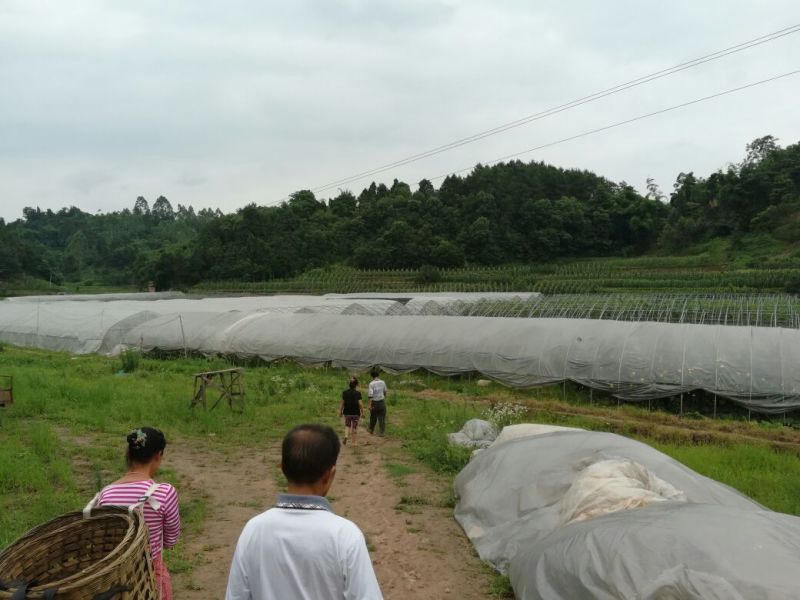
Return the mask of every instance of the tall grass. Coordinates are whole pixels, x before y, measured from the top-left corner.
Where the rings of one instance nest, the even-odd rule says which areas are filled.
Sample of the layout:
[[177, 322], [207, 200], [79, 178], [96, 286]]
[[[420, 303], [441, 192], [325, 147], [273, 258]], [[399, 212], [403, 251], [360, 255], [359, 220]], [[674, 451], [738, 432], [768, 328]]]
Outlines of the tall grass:
[[51, 518], [56, 514], [76, 509], [81, 503], [68, 455], [72, 445], [61, 439], [49, 423], [24, 423], [4, 415], [0, 421], [0, 488], [4, 492], [0, 496], [0, 547], [11, 541], [17, 534]]
[[124, 373], [132, 373], [138, 368], [140, 360], [140, 353], [134, 349], [128, 348], [123, 351], [120, 355], [121, 371]]
[[707, 477], [726, 483], [771, 509], [781, 512], [800, 515], [800, 461], [797, 456], [773, 450], [767, 447], [750, 444], [736, 444], [723, 446], [710, 444], [686, 445], [650, 441], [651, 445]]

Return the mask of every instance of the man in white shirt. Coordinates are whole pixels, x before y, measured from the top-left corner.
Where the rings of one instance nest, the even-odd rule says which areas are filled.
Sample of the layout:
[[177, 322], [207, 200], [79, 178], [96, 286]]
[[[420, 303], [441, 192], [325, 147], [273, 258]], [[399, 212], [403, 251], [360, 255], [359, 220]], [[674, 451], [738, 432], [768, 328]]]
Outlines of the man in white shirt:
[[323, 425], [300, 425], [291, 430], [283, 440], [281, 468], [288, 481], [288, 493], [279, 495], [276, 506], [250, 520], [240, 536], [233, 558], [225, 600], [381, 600], [382, 596], [362, 532], [353, 522], [334, 514], [325, 497], [334, 479], [340, 446], [338, 437], [331, 428]]
[[371, 435], [374, 432], [376, 421], [379, 425], [379, 436], [383, 437], [385, 433], [386, 405], [386, 397], [388, 390], [384, 381], [379, 378], [380, 372], [375, 368], [371, 373], [373, 378], [368, 387], [368, 395], [370, 402], [370, 419], [368, 431]]

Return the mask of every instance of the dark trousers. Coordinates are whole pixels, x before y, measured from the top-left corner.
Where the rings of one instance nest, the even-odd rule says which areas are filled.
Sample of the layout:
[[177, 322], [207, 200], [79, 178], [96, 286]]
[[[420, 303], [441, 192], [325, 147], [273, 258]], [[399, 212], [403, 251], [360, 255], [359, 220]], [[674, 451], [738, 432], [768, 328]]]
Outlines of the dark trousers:
[[379, 402], [374, 402], [370, 411], [369, 432], [373, 433], [377, 421], [379, 425], [379, 431], [382, 436], [385, 432], [386, 406], [385, 401], [381, 401]]

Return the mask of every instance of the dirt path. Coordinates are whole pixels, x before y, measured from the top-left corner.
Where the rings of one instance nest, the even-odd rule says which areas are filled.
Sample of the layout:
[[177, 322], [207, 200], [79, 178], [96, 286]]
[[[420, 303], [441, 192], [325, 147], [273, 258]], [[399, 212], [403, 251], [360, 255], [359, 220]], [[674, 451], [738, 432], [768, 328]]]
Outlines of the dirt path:
[[448, 506], [449, 484], [407, 461], [398, 442], [361, 433], [358, 447], [344, 446], [337, 470], [337, 478], [332, 491], [333, 505], [336, 512], [356, 522], [365, 533], [382, 590], [386, 599], [486, 599], [485, 591], [489, 577], [452, 515], [452, 507]]
[[175, 600], [211, 600], [224, 598], [228, 571], [235, 546], [243, 526], [250, 518], [263, 511], [274, 499], [277, 487], [272, 473], [279, 461], [275, 455], [257, 451], [250, 453], [222, 454], [182, 443], [171, 445], [168, 459], [170, 468], [178, 472], [181, 478], [181, 502], [185, 503], [204, 496], [207, 503], [207, 513], [201, 525], [187, 524], [184, 531], [184, 556], [191, 566], [187, 571], [172, 574]]
[[[447, 506], [449, 484], [409, 461], [396, 441], [369, 436], [362, 432], [359, 447], [343, 446], [330, 499], [336, 512], [354, 521], [364, 531], [385, 599], [394, 599], [485, 598], [490, 576], [480, 563], [452, 516], [452, 508]], [[211, 600], [223, 598], [230, 562], [236, 541], [245, 522], [272, 504], [278, 491], [275, 474], [278, 461], [278, 446], [250, 453], [223, 454], [177, 442], [170, 449], [169, 466], [182, 477], [182, 502], [205, 495], [208, 511], [201, 532], [190, 526], [185, 533], [185, 556], [192, 566], [188, 571], [172, 575], [176, 600]]]

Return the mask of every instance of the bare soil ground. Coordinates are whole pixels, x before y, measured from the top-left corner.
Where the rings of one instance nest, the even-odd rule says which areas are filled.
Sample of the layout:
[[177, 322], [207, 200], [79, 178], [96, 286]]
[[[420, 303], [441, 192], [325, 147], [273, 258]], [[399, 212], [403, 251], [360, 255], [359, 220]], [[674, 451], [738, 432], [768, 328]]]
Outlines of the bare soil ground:
[[191, 568], [183, 573], [175, 573], [172, 577], [175, 600], [208, 600], [224, 598], [228, 570], [239, 534], [246, 521], [264, 510], [274, 499], [277, 487], [272, 474], [277, 458], [267, 452], [259, 451], [248, 453], [224, 454], [184, 444], [171, 444], [168, 458], [169, 466], [181, 475], [180, 497], [183, 502], [202, 495], [206, 498], [208, 511], [200, 532], [184, 530], [185, 555], [190, 560]]
[[[481, 564], [452, 516], [448, 481], [409, 461], [395, 440], [370, 436], [362, 431], [359, 435], [359, 446], [343, 446], [330, 499], [336, 512], [354, 521], [364, 531], [382, 590], [387, 599], [485, 598], [491, 575]], [[191, 559], [192, 569], [172, 575], [176, 600], [210, 600], [223, 598], [231, 558], [240, 532], [246, 521], [272, 504], [278, 491], [278, 447], [224, 454], [179, 443], [170, 446], [169, 465], [182, 477], [182, 502], [202, 494], [207, 498], [208, 512], [201, 532], [187, 531], [185, 555]]]

